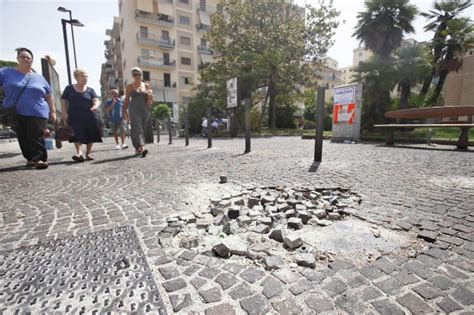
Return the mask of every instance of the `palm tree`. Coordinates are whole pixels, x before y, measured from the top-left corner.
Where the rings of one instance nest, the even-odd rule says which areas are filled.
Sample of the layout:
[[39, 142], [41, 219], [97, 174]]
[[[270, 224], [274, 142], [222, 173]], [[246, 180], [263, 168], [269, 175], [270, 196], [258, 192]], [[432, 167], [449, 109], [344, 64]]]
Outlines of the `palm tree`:
[[424, 27], [425, 31], [434, 31], [435, 33], [432, 41], [430, 47], [433, 57], [432, 63], [433, 65], [431, 73], [425, 79], [421, 93], [424, 97], [428, 91], [432, 81], [435, 76], [440, 76], [433, 95], [428, 102], [433, 104], [438, 98], [447, 75], [451, 71], [458, 70], [462, 62], [461, 54], [472, 46], [473, 37], [472, 36], [473, 29], [472, 24], [469, 18], [463, 18], [459, 17], [461, 13], [472, 5], [471, 0], [447, 0], [445, 1], [434, 1], [433, 9], [426, 13], [420, 14], [428, 20], [428, 24]]
[[400, 48], [395, 52], [395, 59], [394, 63], [398, 84], [398, 89], [400, 92], [400, 109], [404, 109], [408, 107], [408, 102], [411, 92], [411, 88], [423, 81], [423, 80], [431, 70], [431, 66], [428, 60], [426, 48], [421, 45], [413, 45]]
[[358, 13], [358, 24], [353, 35], [358, 39], [365, 44], [365, 47], [370, 49], [376, 54], [386, 59], [391, 55], [393, 51], [399, 47], [403, 38], [404, 33], [413, 33], [414, 29], [412, 25], [414, 19], [417, 13], [417, 8], [409, 4], [409, 0], [369, 0], [365, 2], [366, 11]]

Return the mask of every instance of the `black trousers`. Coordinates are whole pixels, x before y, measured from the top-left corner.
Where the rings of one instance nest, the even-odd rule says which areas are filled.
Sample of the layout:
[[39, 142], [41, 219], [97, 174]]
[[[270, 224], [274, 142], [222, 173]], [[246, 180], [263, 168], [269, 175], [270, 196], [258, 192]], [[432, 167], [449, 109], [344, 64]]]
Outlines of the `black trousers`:
[[18, 139], [19, 144], [23, 155], [25, 159], [35, 161], [47, 161], [47, 153], [44, 132], [47, 127], [47, 119], [43, 118], [17, 115], [17, 122], [16, 131]]

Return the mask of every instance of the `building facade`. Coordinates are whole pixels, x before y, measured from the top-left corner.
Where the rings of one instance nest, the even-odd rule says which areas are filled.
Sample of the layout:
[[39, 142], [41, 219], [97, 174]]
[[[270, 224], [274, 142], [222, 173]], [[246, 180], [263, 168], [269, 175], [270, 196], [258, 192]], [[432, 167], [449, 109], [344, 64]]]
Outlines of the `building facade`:
[[[179, 114], [179, 106], [186, 103], [194, 94], [193, 87], [199, 80], [198, 70], [201, 63], [212, 62], [213, 58], [213, 53], [203, 36], [211, 27], [210, 15], [216, 11], [216, 0], [119, 0], [118, 32], [120, 41], [120, 65], [116, 59], [115, 64], [122, 72], [122, 77], [118, 84], [123, 88], [132, 81], [131, 71], [132, 67], [140, 67], [143, 71], [143, 80], [149, 83], [154, 93], [155, 101], [169, 104], [173, 111], [173, 119], [177, 122]], [[112, 35], [116, 34], [112, 30]]]
[[467, 105], [474, 106], [474, 50], [472, 50], [467, 52], [463, 59], [463, 64], [461, 69], [457, 72], [452, 72], [448, 74], [444, 86], [444, 94], [445, 98], [444, 102], [446, 106]]
[[325, 102], [330, 102], [333, 97], [333, 87], [344, 84], [342, 72], [338, 68], [338, 63], [334, 58], [327, 57], [322, 60], [322, 64], [318, 66], [315, 73], [317, 78], [318, 86], [322, 86], [326, 87], [325, 98]]

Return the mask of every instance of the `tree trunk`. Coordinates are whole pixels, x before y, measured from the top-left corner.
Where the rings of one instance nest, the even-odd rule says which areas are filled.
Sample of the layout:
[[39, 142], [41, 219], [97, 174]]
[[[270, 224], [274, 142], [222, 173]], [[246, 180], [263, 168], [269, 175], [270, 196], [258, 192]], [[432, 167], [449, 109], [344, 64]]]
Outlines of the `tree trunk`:
[[268, 102], [269, 94], [269, 89], [267, 88], [266, 94], [265, 96], [264, 105], [263, 105], [261, 117], [260, 116], [259, 126], [262, 126], [264, 116], [265, 116], [266, 111]]
[[420, 95], [424, 98], [428, 92], [429, 89], [434, 75], [434, 73], [433, 71], [430, 75], [425, 78], [423, 84], [422, 88], [420, 92]]
[[428, 103], [431, 106], [435, 105], [441, 93], [444, 83], [449, 72], [446, 70], [444, 70], [440, 73], [439, 78], [433, 94]]
[[411, 85], [408, 83], [402, 83], [401, 88], [400, 105], [400, 109], [407, 109], [408, 107], [408, 103], [411, 92]]

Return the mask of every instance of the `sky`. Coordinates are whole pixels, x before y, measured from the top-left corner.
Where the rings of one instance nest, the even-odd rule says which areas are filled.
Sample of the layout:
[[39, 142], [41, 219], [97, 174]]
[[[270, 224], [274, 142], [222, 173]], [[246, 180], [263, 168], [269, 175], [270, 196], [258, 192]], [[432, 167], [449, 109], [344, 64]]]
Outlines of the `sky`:
[[[27, 47], [33, 51], [35, 58], [33, 66], [36, 71], [41, 72], [40, 58], [47, 54], [56, 59], [56, 70], [59, 74], [62, 90], [67, 84], [67, 76], [65, 52], [62, 29], [61, 18], [69, 19], [68, 13], [58, 12], [57, 8], [61, 6], [71, 10], [73, 19], [77, 19], [83, 23], [85, 27], [74, 27], [74, 33], [78, 66], [86, 70], [89, 75], [89, 84], [99, 95], [100, 91], [100, 78], [101, 64], [105, 61], [104, 52], [105, 48], [104, 43], [109, 37], [105, 35], [105, 30], [112, 27], [113, 17], [118, 15], [118, 0], [65, 0], [61, 1], [49, 0], [0, 0], [0, 60], [16, 61], [16, 54], [14, 49], [18, 47]], [[334, 46], [330, 48], [328, 55], [339, 62], [339, 67], [352, 66], [352, 50], [359, 46], [359, 42], [352, 37], [357, 21], [357, 12], [364, 11], [364, 0], [333, 0], [333, 6], [341, 12], [339, 19], [341, 23], [336, 32]], [[415, 33], [406, 37], [422, 41], [432, 39], [432, 33], [427, 33], [422, 30], [426, 20], [419, 15], [414, 23]], [[432, 7], [433, 0], [411, 0], [411, 3], [417, 6], [419, 10], [425, 12]], [[69, 24], [66, 30], [69, 42], [71, 69], [74, 69], [74, 59]], [[306, 3], [316, 6], [323, 0], [297, 0], [298, 5]], [[465, 11], [465, 16], [474, 17], [474, 6]]]

